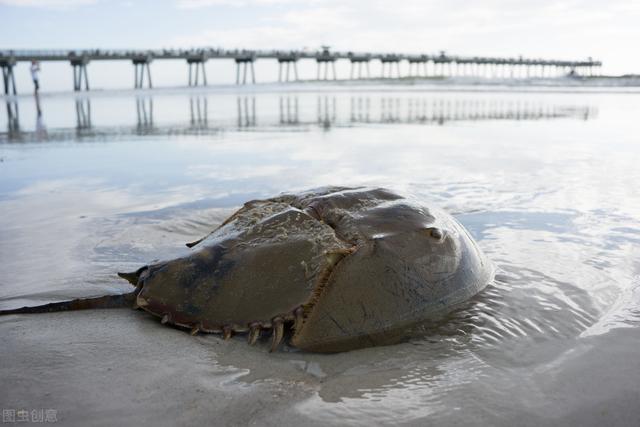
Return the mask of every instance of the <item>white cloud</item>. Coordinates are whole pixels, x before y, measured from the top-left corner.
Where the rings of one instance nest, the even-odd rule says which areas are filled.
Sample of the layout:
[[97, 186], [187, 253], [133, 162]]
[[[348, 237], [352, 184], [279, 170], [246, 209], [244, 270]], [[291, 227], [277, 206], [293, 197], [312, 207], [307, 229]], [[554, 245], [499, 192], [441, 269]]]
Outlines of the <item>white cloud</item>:
[[21, 7], [48, 8], [70, 8], [98, 3], [97, 0], [0, 0], [0, 4], [3, 5]]
[[216, 6], [222, 6], [220, 5], [228, 6], [232, 6], [241, 7], [245, 5], [245, 2], [238, 0], [239, 1], [229, 0], [177, 0], [176, 5], [178, 8], [185, 9], [193, 9], [205, 7]]
[[261, 26], [248, 29], [244, 28], [221, 30], [207, 30], [198, 34], [179, 36], [168, 42], [167, 45], [188, 47], [199, 46], [207, 46], [222, 47], [227, 49], [242, 48], [264, 49], [279, 48], [290, 48], [290, 40], [296, 36], [295, 30], [282, 27]]
[[280, 4], [295, 3], [295, 0], [176, 0], [176, 7], [183, 9], [194, 9], [215, 6], [250, 7], [256, 5], [267, 5]]
[[[337, 50], [416, 52], [431, 53], [443, 50], [453, 54], [468, 55], [517, 56], [565, 59], [582, 59], [590, 56], [605, 61], [605, 68], [617, 72], [632, 72], [640, 67], [640, 60], [621, 53], [635, 51], [633, 40], [640, 40], [640, 3], [621, 0], [610, 0], [606, 5], [594, 0], [567, 0], [549, 1], [525, 0], [515, 3], [508, 0], [489, 0], [479, 3], [466, 0], [454, 0], [444, 3], [433, 0], [355, 0], [347, 2], [335, 0], [318, 0], [307, 2], [292, 2], [290, 6], [267, 8], [259, 18], [248, 20], [246, 24], [229, 28], [221, 27], [175, 37], [168, 44], [185, 46], [210, 45], [232, 48], [265, 49], [284, 49], [308, 46], [315, 48], [326, 43]], [[249, 8], [268, 2], [287, 2], [291, 0], [241, 0], [233, 3], [239, 7]], [[220, 4], [229, 0], [177, 0], [194, 4]]]

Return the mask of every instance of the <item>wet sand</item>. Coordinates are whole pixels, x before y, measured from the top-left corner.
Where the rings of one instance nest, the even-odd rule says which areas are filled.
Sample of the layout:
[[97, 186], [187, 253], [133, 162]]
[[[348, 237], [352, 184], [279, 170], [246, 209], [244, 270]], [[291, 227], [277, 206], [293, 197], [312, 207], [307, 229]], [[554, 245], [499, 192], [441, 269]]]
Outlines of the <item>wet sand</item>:
[[[0, 351], [2, 386], [0, 405], [4, 408], [55, 408], [60, 426], [105, 426], [139, 424], [164, 426], [187, 425], [261, 425], [278, 426], [342, 424], [371, 425], [371, 419], [358, 418], [357, 399], [364, 399], [369, 391], [393, 386], [394, 375], [402, 375], [401, 357], [413, 343], [334, 355], [322, 355], [283, 351], [269, 355], [267, 342], [250, 348], [241, 336], [226, 342], [211, 334], [194, 337], [182, 331], [162, 326], [145, 313], [126, 309], [111, 309], [37, 315], [12, 315], [0, 319], [0, 331], [3, 341]], [[640, 416], [639, 401], [640, 359], [636, 356], [640, 340], [638, 329], [627, 328], [585, 340], [577, 346], [560, 353], [543, 368], [532, 371], [526, 366], [508, 368], [485, 366], [486, 372], [466, 384], [467, 394], [460, 402], [458, 391], [442, 397], [450, 409], [433, 416], [428, 408], [406, 407], [406, 413], [387, 414], [378, 420], [381, 424], [436, 425], [564, 426], [634, 426]], [[504, 401], [494, 401], [495, 392], [504, 394]], [[550, 349], [536, 348], [531, 350], [543, 354]], [[436, 369], [431, 379], [436, 380], [439, 375]], [[430, 377], [423, 372], [423, 381]]]

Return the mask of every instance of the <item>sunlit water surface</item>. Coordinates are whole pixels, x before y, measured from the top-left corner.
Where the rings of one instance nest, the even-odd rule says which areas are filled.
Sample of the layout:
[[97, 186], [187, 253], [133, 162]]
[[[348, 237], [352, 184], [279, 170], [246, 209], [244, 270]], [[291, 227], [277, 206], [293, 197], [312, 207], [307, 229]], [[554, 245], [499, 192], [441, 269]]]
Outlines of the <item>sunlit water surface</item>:
[[302, 381], [310, 388], [286, 409], [293, 419], [319, 423], [374, 424], [384, 423], [535, 424], [551, 420], [560, 424], [588, 424], [599, 416], [623, 424], [640, 416], [640, 373], [637, 359], [640, 340], [640, 93], [588, 93], [438, 90], [385, 86], [360, 88], [319, 88], [293, 92], [265, 91], [152, 92], [43, 97], [38, 108], [30, 96], [6, 103], [7, 112], [0, 119], [0, 309], [130, 290], [113, 272], [133, 270], [146, 263], [187, 253], [184, 243], [205, 235], [245, 200], [326, 185], [379, 185], [412, 192], [456, 215], [499, 269], [494, 283], [444, 322], [425, 329], [425, 336], [400, 345], [326, 356], [287, 350], [275, 354], [243, 349], [242, 337], [215, 349], [215, 368], [234, 373], [227, 387], [250, 386], [248, 393], [263, 393], [268, 384]]

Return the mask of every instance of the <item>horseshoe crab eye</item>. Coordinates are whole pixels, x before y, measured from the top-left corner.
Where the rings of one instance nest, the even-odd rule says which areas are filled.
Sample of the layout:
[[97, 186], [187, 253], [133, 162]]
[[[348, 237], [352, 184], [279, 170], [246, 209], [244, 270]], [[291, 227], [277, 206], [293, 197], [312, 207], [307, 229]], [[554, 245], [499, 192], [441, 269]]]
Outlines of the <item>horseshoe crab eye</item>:
[[437, 227], [429, 227], [425, 229], [425, 231], [429, 236], [438, 241], [440, 241], [444, 238], [445, 234], [444, 230], [441, 229]]

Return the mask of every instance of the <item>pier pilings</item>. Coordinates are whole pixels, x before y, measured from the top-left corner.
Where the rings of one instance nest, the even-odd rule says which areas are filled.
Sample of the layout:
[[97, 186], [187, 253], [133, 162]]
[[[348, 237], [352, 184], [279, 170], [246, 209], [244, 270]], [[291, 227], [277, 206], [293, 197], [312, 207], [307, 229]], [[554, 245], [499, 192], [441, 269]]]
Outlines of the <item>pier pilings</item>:
[[147, 88], [153, 88], [152, 84], [150, 64], [154, 58], [150, 55], [144, 56], [138, 56], [133, 58], [132, 62], [134, 66], [134, 88], [139, 89], [144, 88], [145, 75], [146, 73]]
[[2, 68], [3, 83], [4, 91], [5, 95], [17, 95], [16, 83], [15, 82], [14, 68], [16, 64], [16, 59], [13, 57], [0, 57], [0, 68]]
[[[207, 78], [205, 64], [209, 58], [206, 52], [197, 52], [196, 54], [188, 56], [186, 59], [188, 66], [188, 86], [197, 86], [201, 84], [204, 86], [207, 86]], [[195, 75], [192, 79], [192, 68], [195, 68]], [[200, 70], [202, 74], [202, 80], [200, 80]]]
[[371, 54], [362, 54], [360, 55], [349, 52], [348, 56], [351, 63], [350, 79], [353, 80], [354, 78], [354, 72], [357, 68], [357, 78], [359, 79], [363, 78], [363, 65], [366, 65], [366, 78], [370, 78], [370, 68]]
[[[337, 56], [331, 52], [329, 46], [322, 46], [322, 51], [316, 56], [317, 68], [317, 80], [329, 80], [329, 66], [331, 63], [331, 69], [333, 73], [333, 80], [337, 80], [337, 76], [335, 64]], [[320, 72], [325, 71], [322, 73]]]
[[[256, 83], [254, 64], [255, 60], [255, 56], [250, 54], [246, 55], [237, 57], [235, 58], [236, 66], [236, 84], [247, 84], [247, 73], [249, 66], [251, 71], [251, 77], [252, 83]], [[240, 77], [241, 71], [243, 76], [241, 81]]]
[[397, 55], [393, 54], [388, 54], [380, 57], [381, 65], [381, 78], [392, 78], [393, 70], [395, 64], [396, 71], [396, 78], [401, 78], [400, 63], [401, 58]]
[[286, 72], [284, 77], [284, 81], [289, 82], [290, 80], [290, 66], [293, 70], [294, 76], [294, 81], [298, 81], [299, 79], [297, 67], [297, 63], [300, 57], [294, 52], [284, 54], [280, 54], [277, 56], [278, 66], [278, 82], [283, 82], [283, 68], [286, 68]]
[[89, 83], [87, 71], [87, 66], [89, 62], [89, 59], [87, 55], [76, 56], [75, 53], [70, 53], [69, 56], [70, 65], [72, 66], [73, 70], [73, 85], [74, 91], [81, 91], [84, 82], [84, 90], [89, 90]]

